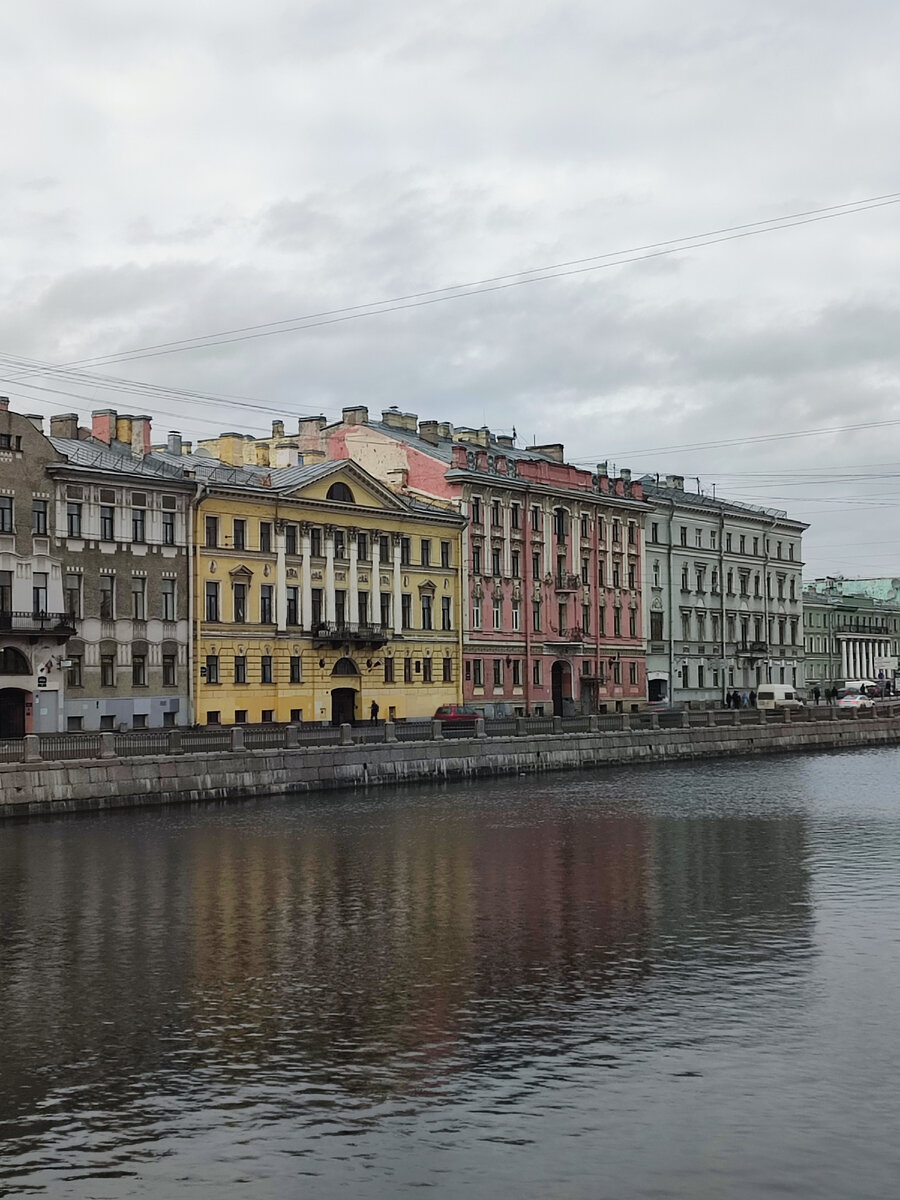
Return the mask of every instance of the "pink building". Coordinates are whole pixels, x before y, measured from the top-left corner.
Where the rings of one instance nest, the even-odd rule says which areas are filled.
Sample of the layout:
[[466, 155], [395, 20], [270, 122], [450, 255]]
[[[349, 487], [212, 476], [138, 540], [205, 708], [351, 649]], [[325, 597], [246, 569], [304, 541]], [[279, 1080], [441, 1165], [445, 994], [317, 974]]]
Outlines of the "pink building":
[[626, 473], [612, 480], [601, 463], [596, 473], [564, 463], [562, 444], [520, 448], [511, 438], [426, 420], [391, 409], [372, 422], [365, 407], [344, 408], [341, 422], [329, 425], [324, 417], [300, 420], [297, 441], [308, 462], [318, 454], [333, 458], [351, 458], [401, 492], [461, 511], [468, 517], [461, 574], [464, 698], [488, 715], [626, 711], [640, 706], [646, 698], [645, 647], [642, 606], [642, 553], [645, 512], [650, 511], [639, 484]]

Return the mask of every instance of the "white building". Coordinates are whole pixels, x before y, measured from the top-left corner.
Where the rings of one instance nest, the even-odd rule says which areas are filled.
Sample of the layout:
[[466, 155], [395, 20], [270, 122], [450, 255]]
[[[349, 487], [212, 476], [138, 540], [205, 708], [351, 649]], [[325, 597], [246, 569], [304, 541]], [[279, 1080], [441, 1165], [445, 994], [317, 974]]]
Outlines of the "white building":
[[648, 644], [648, 699], [677, 702], [721, 703], [728, 692], [735, 689], [747, 694], [763, 682], [781, 682], [798, 686], [803, 685], [802, 566], [801, 534], [808, 527], [778, 510], [764, 509], [685, 490], [683, 476], [667, 476], [663, 482], [648, 475], [642, 478], [645, 496], [654, 507], [646, 526], [645, 602]]

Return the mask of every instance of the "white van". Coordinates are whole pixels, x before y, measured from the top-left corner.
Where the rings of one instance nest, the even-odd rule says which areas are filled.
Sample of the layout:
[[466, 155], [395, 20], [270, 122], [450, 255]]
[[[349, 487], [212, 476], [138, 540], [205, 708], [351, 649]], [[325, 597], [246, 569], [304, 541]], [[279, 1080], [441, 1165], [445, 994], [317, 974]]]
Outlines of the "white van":
[[757, 708], [762, 709], [800, 708], [804, 706], [802, 700], [792, 686], [780, 684], [762, 684], [757, 691]]

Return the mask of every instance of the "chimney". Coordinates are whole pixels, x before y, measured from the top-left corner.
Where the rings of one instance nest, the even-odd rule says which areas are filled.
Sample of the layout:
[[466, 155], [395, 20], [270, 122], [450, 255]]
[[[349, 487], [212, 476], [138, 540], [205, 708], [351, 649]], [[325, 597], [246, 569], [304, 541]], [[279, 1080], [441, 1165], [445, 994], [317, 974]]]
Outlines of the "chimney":
[[684, 491], [684, 477], [673, 475], [666, 475], [666, 485], [669, 489]]
[[263, 466], [270, 466], [271, 459], [270, 448], [266, 442], [263, 441], [256, 444], [255, 450], [256, 454], [256, 464]]
[[623, 481], [630, 483], [632, 477], [632, 473], [630, 469], [622, 468], [620, 470], [620, 475]]
[[109, 445], [116, 435], [117, 415], [116, 411], [111, 409], [95, 410], [91, 413], [92, 422], [91, 429], [92, 435], [95, 439]]
[[38, 414], [26, 414], [24, 418], [31, 422], [35, 429], [39, 432], [43, 434], [43, 417]]
[[117, 417], [115, 429], [115, 440], [124, 443], [130, 447], [132, 436], [132, 422], [133, 418], [130, 414]]
[[144, 415], [132, 417], [132, 428], [131, 451], [134, 458], [142, 458], [150, 452], [151, 444], [151, 417]]
[[505, 449], [514, 449], [514, 439], [509, 435], [498, 435], [496, 441], [499, 446]]
[[531, 447], [532, 451], [552, 461], [559, 463], [564, 463], [564, 445], [560, 443], [553, 443], [544, 445]]
[[8, 411], [9, 407], [9, 398], [6, 396], [0, 396], [0, 411]]
[[408, 490], [409, 474], [408, 468], [398, 468], [387, 471], [389, 487], [396, 492], [402, 492]]
[[169, 431], [167, 439], [167, 452], [171, 455], [180, 457], [182, 454], [182, 441], [180, 433], [176, 431]]
[[280, 437], [284, 437], [284, 420], [272, 420], [272, 432], [271, 434], [272, 438]]
[[270, 456], [271, 465], [277, 469], [296, 466], [299, 465], [299, 445], [295, 442], [281, 442], [274, 449], [274, 461], [272, 461]]
[[238, 467], [243, 465], [243, 435], [235, 432], [227, 432], [219, 435], [218, 442], [218, 457], [225, 464], [229, 466]]
[[313, 416], [315, 417], [298, 418], [298, 434], [302, 435], [307, 434], [314, 434], [322, 431], [327, 426], [327, 418], [323, 415]]
[[50, 423], [50, 433], [51, 437], [74, 439], [78, 439], [78, 414], [68, 413], [51, 416]]
[[344, 424], [348, 426], [354, 426], [368, 424], [368, 407], [356, 405], [358, 406], [347, 406], [342, 409], [342, 419]]
[[433, 445], [437, 445], [439, 441], [439, 427], [437, 421], [421, 421], [419, 424], [419, 436], [428, 443]]
[[438, 436], [442, 439], [448, 439], [452, 437], [453, 433], [453, 427], [451, 423], [447, 422], [440, 422], [438, 425]]
[[382, 412], [382, 422], [389, 427], [401, 429], [405, 427], [403, 415], [396, 406], [392, 407]]

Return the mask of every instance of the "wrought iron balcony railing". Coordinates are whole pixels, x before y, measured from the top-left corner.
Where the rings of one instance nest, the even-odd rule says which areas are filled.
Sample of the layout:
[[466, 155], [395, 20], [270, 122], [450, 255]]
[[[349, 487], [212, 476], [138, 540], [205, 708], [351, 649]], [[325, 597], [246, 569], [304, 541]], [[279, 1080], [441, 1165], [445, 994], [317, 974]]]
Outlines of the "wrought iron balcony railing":
[[4, 611], [0, 610], [0, 631], [10, 633], [20, 633], [28, 635], [45, 633], [60, 637], [68, 637], [74, 635], [76, 629], [74, 616], [67, 613], [26, 612]]

